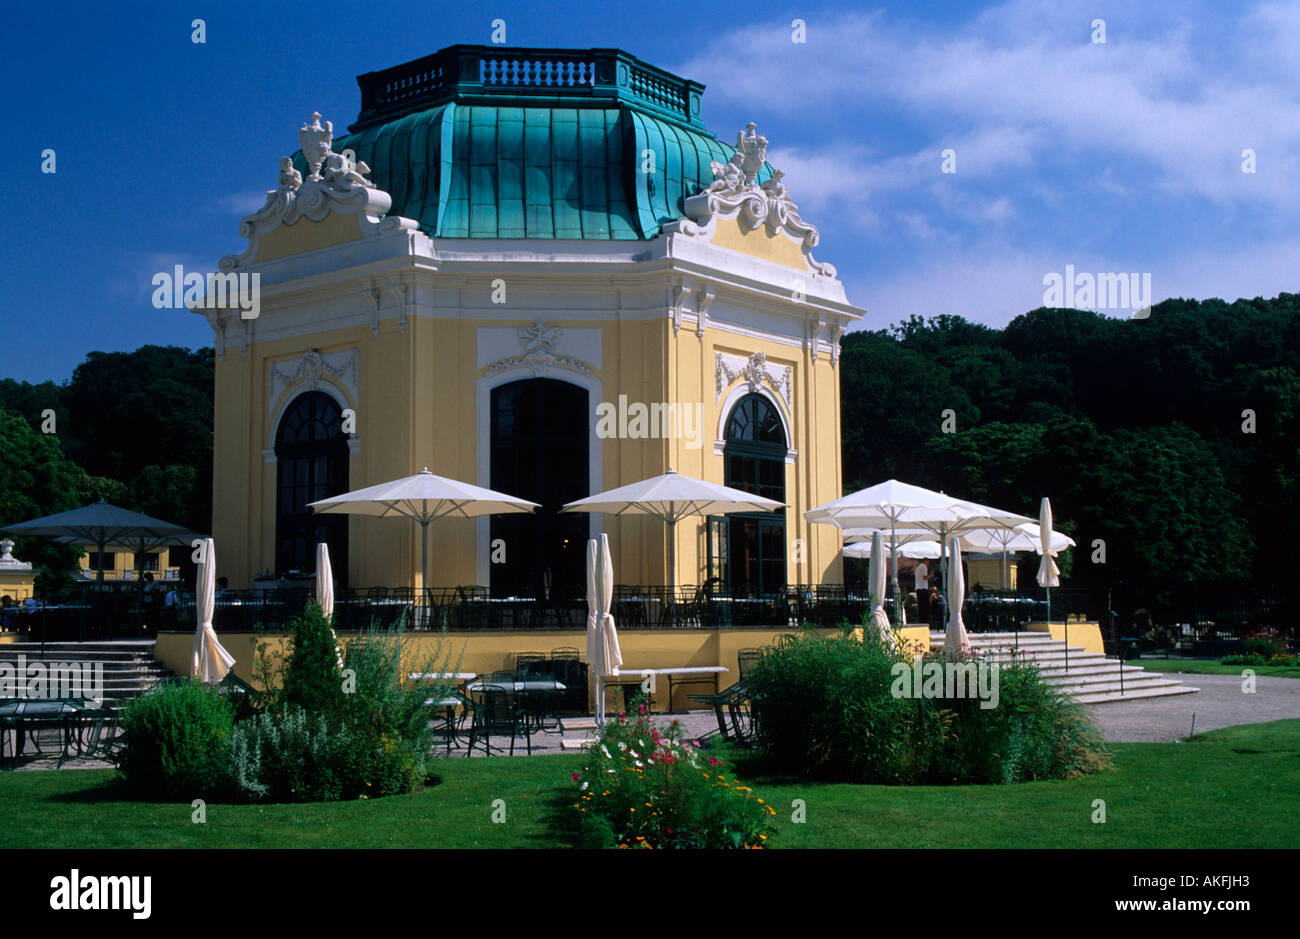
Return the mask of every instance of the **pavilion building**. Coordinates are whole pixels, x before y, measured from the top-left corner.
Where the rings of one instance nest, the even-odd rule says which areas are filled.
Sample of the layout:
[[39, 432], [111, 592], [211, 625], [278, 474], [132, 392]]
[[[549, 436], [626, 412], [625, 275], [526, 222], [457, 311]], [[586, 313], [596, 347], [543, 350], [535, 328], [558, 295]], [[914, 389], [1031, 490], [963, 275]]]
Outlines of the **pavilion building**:
[[430, 528], [430, 585], [479, 584], [504, 595], [531, 595], [545, 580], [556, 593], [582, 594], [586, 539], [608, 531], [619, 583], [668, 584], [668, 532], [656, 518], [560, 514], [563, 503], [673, 469], [784, 501], [786, 511], [683, 521], [677, 528], [675, 581], [755, 593], [842, 580], [839, 531], [805, 522], [804, 511], [841, 495], [840, 337], [865, 311], [850, 304], [832, 266], [813, 257], [819, 232], [802, 218], [753, 123], [725, 144], [701, 123], [702, 87], [614, 49], [562, 50], [459, 45], [358, 79], [362, 109], [344, 136], [314, 113], [262, 155], [270, 172], [291, 138], [300, 149], [280, 162], [278, 186], [240, 226], [246, 248], [221, 260], [219, 277], [260, 291], [255, 311], [229, 302], [199, 309], [216, 334], [213, 532], [221, 570], [233, 587], [313, 569], [315, 542], [328, 541], [336, 574], [348, 587], [419, 584], [419, 527], [401, 520], [311, 514], [309, 501], [418, 472], [421, 468], [536, 501], [539, 513], [437, 523]]

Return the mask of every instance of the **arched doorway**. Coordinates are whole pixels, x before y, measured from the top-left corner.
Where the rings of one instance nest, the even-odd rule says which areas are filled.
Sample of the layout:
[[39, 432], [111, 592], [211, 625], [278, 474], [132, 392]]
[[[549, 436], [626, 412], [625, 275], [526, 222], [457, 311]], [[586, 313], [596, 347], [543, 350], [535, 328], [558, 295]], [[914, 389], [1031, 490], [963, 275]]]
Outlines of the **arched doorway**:
[[[735, 595], [757, 595], [774, 593], [786, 585], [785, 509], [773, 512], [741, 513], [710, 521], [710, 543], [713, 571]], [[787, 443], [782, 421], [771, 401], [761, 394], [750, 393], [735, 403], [726, 424], [724, 449], [725, 485], [785, 503], [785, 478]]]
[[[589, 495], [590, 408], [588, 390], [564, 381], [537, 378], [517, 381], [495, 387], [491, 393], [490, 454], [491, 488], [541, 504], [536, 514], [493, 516], [490, 526], [491, 549], [490, 586], [494, 596], [532, 596], [566, 600], [585, 594], [585, 553], [589, 522], [586, 514], [560, 514], [559, 509], [566, 503]], [[499, 548], [504, 547], [504, 563], [499, 563]]]
[[334, 399], [323, 392], [311, 391], [297, 396], [285, 411], [277, 430], [275, 452], [277, 460], [276, 572], [279, 577], [314, 571], [316, 543], [324, 540], [329, 546], [332, 568], [341, 586], [347, 580], [347, 517], [343, 515], [321, 515], [313, 513], [307, 503], [348, 491], [348, 455], [347, 436], [342, 429], [342, 409]]

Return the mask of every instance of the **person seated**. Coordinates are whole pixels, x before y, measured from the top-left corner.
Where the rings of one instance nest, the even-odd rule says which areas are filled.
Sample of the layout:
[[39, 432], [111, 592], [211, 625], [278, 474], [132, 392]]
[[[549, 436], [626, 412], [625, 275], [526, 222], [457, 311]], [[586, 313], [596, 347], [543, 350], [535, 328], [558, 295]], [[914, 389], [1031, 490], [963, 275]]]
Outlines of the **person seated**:
[[223, 576], [217, 578], [216, 584], [217, 588], [215, 595], [215, 599], [228, 599], [231, 595], [228, 578]]
[[10, 595], [4, 595], [0, 600], [0, 631], [16, 631], [18, 627], [18, 609]]

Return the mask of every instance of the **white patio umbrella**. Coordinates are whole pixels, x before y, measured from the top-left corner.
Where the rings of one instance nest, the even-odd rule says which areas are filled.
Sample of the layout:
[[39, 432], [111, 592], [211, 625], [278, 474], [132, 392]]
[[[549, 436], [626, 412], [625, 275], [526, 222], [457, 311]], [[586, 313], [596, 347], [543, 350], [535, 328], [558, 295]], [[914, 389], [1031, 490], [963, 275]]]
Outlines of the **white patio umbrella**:
[[[1025, 523], [1010, 529], [1005, 528], [979, 529], [965, 532], [961, 535], [963, 546], [976, 551], [1000, 552], [1002, 556], [1002, 588], [1007, 589], [1009, 585], [1007, 565], [1009, 554], [1024, 551], [1041, 550], [1040, 526], [1035, 523]], [[1075, 546], [1075, 541], [1063, 533], [1053, 532], [1051, 537], [1054, 554]]]
[[605, 718], [604, 705], [604, 679], [607, 674], [616, 675], [623, 663], [617, 635], [616, 624], [611, 612], [613, 599], [614, 574], [607, 534], [601, 533], [599, 556], [596, 556], [596, 543], [593, 538], [588, 545], [588, 667], [595, 672], [597, 693], [596, 716], [597, 722], [603, 724]]
[[[936, 540], [918, 540], [899, 544], [897, 553], [902, 557], [913, 559], [938, 559], [941, 555], [942, 547]], [[842, 551], [843, 557], [860, 558], [873, 558], [874, 535], [873, 541], [857, 542], [845, 546]], [[893, 555], [889, 545], [883, 543], [884, 533], [878, 530], [873, 534], [882, 538], [882, 550], [886, 556]]]
[[949, 541], [949, 553], [951, 560], [948, 570], [947, 599], [949, 609], [944, 641], [944, 653], [954, 654], [961, 651], [963, 647], [970, 644], [961, 613], [965, 597], [965, 588], [961, 562], [961, 552], [960, 539], [954, 535]]
[[207, 684], [215, 684], [221, 681], [232, 668], [236, 661], [219, 642], [212, 623], [213, 619], [216, 577], [215, 550], [213, 539], [206, 538], [203, 547], [203, 559], [198, 568], [196, 590], [197, 627], [193, 646], [192, 665], [192, 676]]
[[[810, 522], [836, 525], [843, 529], [868, 528], [889, 529], [891, 546], [898, 544], [898, 529], [922, 530], [938, 535], [941, 546], [947, 546], [950, 535], [979, 527], [1010, 527], [1033, 519], [891, 479], [817, 507], [804, 514]], [[892, 581], [895, 593], [899, 593], [896, 552], [892, 560]]]
[[316, 599], [326, 619], [330, 621], [331, 634], [337, 651], [339, 666], [343, 667], [344, 659], [332, 621], [334, 606], [334, 587], [332, 569], [327, 543], [319, 542], [317, 546], [316, 565]]
[[569, 503], [561, 509], [565, 512], [598, 512], [618, 516], [639, 514], [656, 516], [667, 524], [669, 539], [669, 586], [675, 589], [676, 524], [681, 518], [744, 512], [772, 511], [784, 507], [782, 503], [729, 487], [683, 475], [670, 468], [668, 473], [643, 480]]
[[436, 519], [448, 517], [466, 518], [497, 514], [526, 513], [539, 508], [538, 504], [488, 489], [433, 474], [425, 467], [421, 473], [309, 503], [314, 512], [331, 514], [347, 514], [377, 517], [403, 516], [414, 520], [421, 525], [421, 587], [427, 587], [427, 526]]
[[871, 599], [871, 611], [869, 625], [877, 640], [891, 650], [896, 647], [896, 640], [892, 626], [884, 611], [885, 571], [886, 566], [882, 544], [882, 532], [876, 531], [871, 542], [871, 553], [868, 571], [868, 582]]

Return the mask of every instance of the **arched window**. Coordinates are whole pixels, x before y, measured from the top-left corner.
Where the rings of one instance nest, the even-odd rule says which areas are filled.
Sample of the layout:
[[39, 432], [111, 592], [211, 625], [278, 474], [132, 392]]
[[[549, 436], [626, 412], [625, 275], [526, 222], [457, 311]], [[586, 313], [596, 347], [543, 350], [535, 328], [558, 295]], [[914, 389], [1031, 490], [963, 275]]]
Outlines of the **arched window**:
[[275, 452], [277, 460], [276, 568], [278, 576], [315, 571], [315, 544], [324, 540], [329, 546], [332, 568], [340, 582], [347, 578], [347, 517], [342, 515], [318, 515], [307, 507], [308, 503], [348, 491], [348, 457], [347, 436], [342, 429], [342, 412], [338, 403], [326, 393], [311, 391], [296, 397], [286, 410], [277, 429]]
[[[785, 510], [768, 513], [749, 513], [726, 516], [724, 521], [714, 518], [710, 523], [711, 573], [723, 581], [734, 594], [749, 595], [771, 594], [786, 585]], [[771, 401], [759, 394], [748, 394], [736, 402], [726, 423], [724, 452], [726, 485], [785, 503], [785, 479], [787, 444], [783, 424]]]
[[541, 378], [516, 381], [493, 388], [491, 395], [490, 454], [491, 488], [541, 504], [536, 513], [492, 516], [490, 528], [492, 544], [505, 544], [504, 563], [492, 563], [490, 587], [494, 595], [537, 596], [565, 601], [585, 594], [585, 555], [589, 521], [586, 514], [558, 512], [564, 504], [589, 495], [590, 410], [587, 390], [567, 382]]

